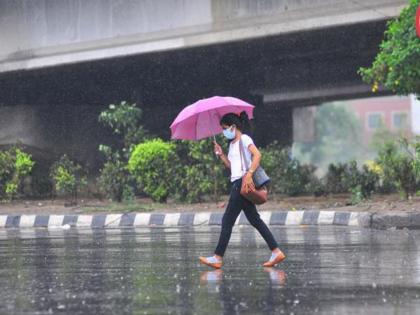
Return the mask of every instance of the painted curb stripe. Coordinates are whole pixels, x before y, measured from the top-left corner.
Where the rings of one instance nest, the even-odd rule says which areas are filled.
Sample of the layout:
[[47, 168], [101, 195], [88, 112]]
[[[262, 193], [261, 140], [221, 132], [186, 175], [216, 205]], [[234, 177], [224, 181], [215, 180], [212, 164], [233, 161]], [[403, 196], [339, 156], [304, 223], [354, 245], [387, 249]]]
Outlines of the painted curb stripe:
[[179, 221], [180, 217], [180, 213], [172, 213], [164, 215], [164, 219], [163, 224], [165, 226], [178, 226]]
[[334, 217], [333, 224], [336, 225], [348, 225], [350, 217], [350, 213], [346, 212], [336, 212]]
[[136, 214], [134, 213], [130, 213], [126, 214], [123, 214], [121, 217], [119, 224], [119, 226], [134, 226], [135, 218], [136, 218]]
[[151, 214], [149, 213], [138, 213], [140, 214], [136, 214], [134, 222], [134, 226], [148, 226], [150, 223]]
[[333, 224], [335, 212], [333, 211], [319, 211], [318, 221], [318, 225], [331, 225]]
[[223, 213], [211, 213], [209, 221], [209, 225], [221, 225], [222, 221]]
[[120, 224], [121, 219], [123, 215], [124, 214], [110, 214], [106, 216], [104, 224], [105, 227], [118, 227]]
[[6, 226], [7, 218], [9, 216], [5, 215], [1, 215], [0, 218], [0, 227], [3, 228]]
[[286, 223], [286, 225], [300, 225], [302, 222], [303, 216], [303, 212], [305, 211], [290, 211], [292, 212], [287, 212]]
[[21, 215], [19, 225], [19, 227], [33, 227], [35, 222], [36, 215]]
[[20, 216], [16, 215], [9, 215], [7, 218], [5, 226], [6, 228], [13, 227], [19, 227], [20, 221]]
[[92, 215], [79, 215], [77, 219], [77, 221], [76, 226], [85, 227], [91, 227], [92, 221]]
[[194, 217], [194, 225], [208, 225], [210, 220], [210, 213], [196, 213]]
[[[0, 227], [16, 227], [60, 227], [64, 225], [95, 228], [146, 226], [185, 226], [208, 225], [221, 225], [224, 213], [219, 212], [211, 213], [202, 213], [141, 213], [111, 214], [81, 215], [0, 215]], [[267, 225], [336, 225], [370, 227], [371, 218], [371, 214], [367, 213], [306, 210], [307, 211], [281, 211], [277, 212], [265, 211], [260, 212], [260, 217]], [[238, 225], [249, 225], [246, 215], [242, 212], [234, 222]]]
[[35, 227], [48, 227], [49, 217], [49, 215], [37, 215], [35, 219], [34, 226]]
[[319, 211], [304, 211], [302, 219], [302, 225], [317, 225], [318, 223]]
[[78, 217], [77, 215], [65, 215], [63, 221], [63, 225], [77, 226], [75, 225], [77, 225]]
[[91, 223], [91, 227], [94, 228], [103, 228], [105, 225], [107, 215], [106, 215], [100, 214], [102, 215], [96, 215], [92, 217]]
[[192, 226], [194, 223], [194, 213], [181, 213], [178, 224], [180, 226]]
[[285, 225], [286, 223], [287, 213], [289, 212], [274, 212], [276, 213], [272, 213], [270, 223], [272, 225]]
[[50, 227], [62, 227], [60, 226], [64, 225], [64, 215], [50, 215], [48, 225]]
[[350, 214], [348, 225], [351, 226], [355, 226], [359, 225], [359, 213], [355, 212], [354, 212]]
[[151, 214], [150, 219], [149, 225], [163, 225], [165, 217], [165, 215], [163, 214]]

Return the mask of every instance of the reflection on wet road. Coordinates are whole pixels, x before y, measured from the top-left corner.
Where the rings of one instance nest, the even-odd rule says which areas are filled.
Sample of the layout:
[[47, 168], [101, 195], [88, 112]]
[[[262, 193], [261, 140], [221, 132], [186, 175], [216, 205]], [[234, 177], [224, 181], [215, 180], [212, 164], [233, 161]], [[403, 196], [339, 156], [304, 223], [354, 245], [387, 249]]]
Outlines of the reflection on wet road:
[[313, 313], [332, 314], [403, 314], [420, 312], [420, 231], [378, 231], [325, 226], [321, 227], [272, 227], [273, 232], [288, 257], [278, 268], [265, 269], [259, 265], [270, 256], [263, 239], [250, 227], [235, 227], [226, 255], [224, 268], [216, 272], [198, 264], [198, 255], [210, 255], [218, 239], [220, 227], [93, 230], [64, 230], [28, 229], [0, 231], [0, 314], [160, 314], [164, 313], [185, 314], [231, 314], [240, 313], [291, 314]]

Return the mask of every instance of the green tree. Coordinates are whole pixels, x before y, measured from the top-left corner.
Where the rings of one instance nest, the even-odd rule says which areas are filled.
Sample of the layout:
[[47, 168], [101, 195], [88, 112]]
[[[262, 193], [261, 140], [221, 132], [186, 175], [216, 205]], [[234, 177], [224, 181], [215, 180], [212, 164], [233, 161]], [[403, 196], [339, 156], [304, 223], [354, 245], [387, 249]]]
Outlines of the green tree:
[[147, 132], [141, 124], [142, 112], [135, 104], [130, 104], [124, 101], [117, 105], [111, 103], [107, 109], [100, 114], [98, 120], [105, 126], [111, 129], [113, 133], [119, 137], [117, 142], [112, 146], [101, 144], [98, 150], [103, 153], [106, 159], [104, 166], [100, 171], [100, 175], [98, 179], [98, 183], [101, 190], [109, 198], [116, 201], [129, 200], [134, 198], [134, 194], [135, 180], [128, 170], [127, 165], [128, 160], [132, 151], [137, 144], [143, 142], [147, 136]]
[[372, 92], [377, 91], [378, 85], [382, 85], [400, 95], [407, 95], [413, 93], [420, 96], [420, 38], [416, 36], [415, 21], [416, 11], [420, 4], [420, 0], [410, 0], [409, 6], [402, 10], [400, 16], [388, 22], [385, 37], [380, 46], [379, 52], [370, 68], [360, 68], [359, 73], [364, 81], [372, 85]]
[[[108, 127], [111, 128], [114, 134], [121, 136], [121, 142], [119, 146], [121, 150], [128, 159], [134, 146], [143, 141], [147, 137], [147, 132], [140, 123], [142, 116], [142, 110], [135, 105], [137, 104], [130, 104], [124, 101], [117, 105], [113, 104], [109, 105], [107, 110], [103, 111], [99, 116], [99, 122]], [[107, 151], [103, 153], [107, 155]]]

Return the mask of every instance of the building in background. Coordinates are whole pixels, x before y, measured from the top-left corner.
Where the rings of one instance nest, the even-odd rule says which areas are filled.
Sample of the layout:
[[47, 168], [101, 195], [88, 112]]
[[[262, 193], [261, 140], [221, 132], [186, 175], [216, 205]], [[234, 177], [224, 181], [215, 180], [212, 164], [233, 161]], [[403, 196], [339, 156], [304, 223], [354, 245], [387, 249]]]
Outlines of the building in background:
[[328, 103], [318, 106], [297, 108], [293, 109], [293, 140], [292, 155], [301, 162], [316, 165], [321, 173], [326, 171], [330, 163], [344, 163], [354, 160], [362, 164], [367, 160], [373, 159], [377, 156], [378, 144], [382, 141], [390, 138], [390, 133], [396, 136], [404, 135], [410, 137], [420, 134], [420, 102], [413, 96], [387, 96], [383, 97], [357, 99]]
[[[386, 129], [392, 132], [405, 134], [409, 136], [413, 134], [416, 129], [418, 134], [420, 127], [419, 128], [420, 105], [416, 104], [415, 103], [412, 97], [388, 96], [384, 97], [381, 97], [365, 99], [359, 99], [346, 102], [358, 118], [362, 128], [362, 140], [364, 144], [368, 144], [375, 133], [381, 130]], [[413, 108], [417, 106], [417, 112], [414, 116]], [[417, 117], [417, 125], [416, 121], [415, 117]]]
[[420, 102], [413, 94], [410, 98], [411, 102], [411, 124], [412, 128], [411, 129], [414, 134], [419, 135], [420, 135]]

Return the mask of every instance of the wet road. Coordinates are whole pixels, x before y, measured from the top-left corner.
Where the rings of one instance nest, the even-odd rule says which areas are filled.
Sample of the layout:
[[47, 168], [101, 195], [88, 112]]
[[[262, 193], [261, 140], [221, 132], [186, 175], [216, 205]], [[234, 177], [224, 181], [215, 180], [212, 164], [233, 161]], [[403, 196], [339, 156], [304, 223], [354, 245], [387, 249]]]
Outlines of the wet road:
[[64, 230], [28, 229], [0, 231], [0, 314], [233, 314], [238, 313], [293, 314], [413, 314], [420, 313], [420, 231], [378, 231], [326, 226], [322, 227], [271, 227], [288, 258], [279, 268], [265, 269], [259, 265], [270, 256], [264, 242], [251, 227], [236, 227], [226, 254], [225, 267], [220, 271], [211, 271], [197, 262], [197, 256], [211, 254], [218, 239], [219, 227], [130, 229], [100, 230]]

